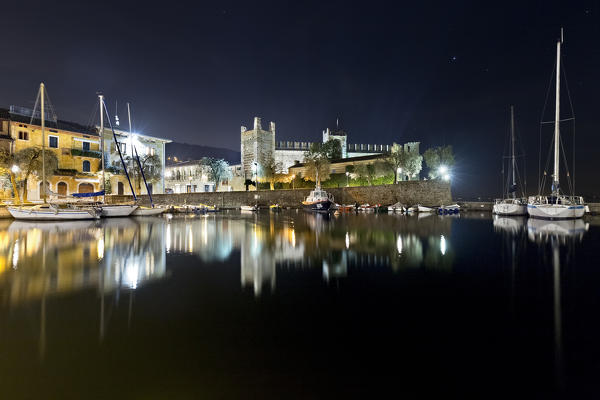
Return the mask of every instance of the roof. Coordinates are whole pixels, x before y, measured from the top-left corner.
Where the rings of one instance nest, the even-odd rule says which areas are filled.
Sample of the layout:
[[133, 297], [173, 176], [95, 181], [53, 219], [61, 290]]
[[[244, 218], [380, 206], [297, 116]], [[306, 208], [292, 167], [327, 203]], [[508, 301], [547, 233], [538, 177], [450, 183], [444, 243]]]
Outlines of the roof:
[[[170, 143], [173, 141], [171, 140], [147, 135], [138, 133], [136, 132], [132, 132], [132, 134], [148, 140], [152, 140], [161, 142], [166, 143]], [[122, 136], [129, 136], [130, 132], [113, 127], [115, 134]], [[104, 126], [105, 131], [106, 130], [111, 130], [111, 126]], [[95, 129], [99, 130], [100, 126], [96, 126]]]
[[[59, 119], [55, 124], [54, 121], [46, 121], [45, 127], [49, 129], [55, 129], [79, 133], [89, 135], [98, 136], [96, 129], [93, 127], [83, 125], [75, 122], [62, 120]], [[0, 108], [0, 118], [9, 119], [12, 121], [19, 122], [29, 125], [41, 126], [41, 122], [39, 118], [31, 120], [31, 118], [23, 115], [10, 113], [9, 109]]]
[[[339, 159], [330, 160], [331, 165], [335, 164], [352, 162], [363, 161], [373, 160], [378, 159], [383, 157], [385, 155], [380, 153], [381, 154], [376, 154], [363, 156], [343, 158]], [[288, 168], [300, 168], [305, 166], [305, 163], [299, 163], [291, 166]]]

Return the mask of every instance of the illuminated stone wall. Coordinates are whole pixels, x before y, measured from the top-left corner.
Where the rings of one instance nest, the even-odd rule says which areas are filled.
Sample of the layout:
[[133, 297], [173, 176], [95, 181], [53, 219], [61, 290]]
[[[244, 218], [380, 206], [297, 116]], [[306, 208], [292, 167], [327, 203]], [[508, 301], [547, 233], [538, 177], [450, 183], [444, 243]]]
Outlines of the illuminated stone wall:
[[[337, 203], [344, 204], [364, 203], [390, 205], [399, 201], [408, 205], [420, 204], [433, 206], [444, 204], [450, 204], [452, 200], [450, 184], [446, 182], [434, 181], [403, 181], [396, 185], [385, 185], [356, 187], [328, 188], [327, 191], [333, 194]], [[277, 203], [284, 207], [299, 207], [304, 199], [308, 196], [310, 189], [297, 189], [295, 190], [275, 190], [218, 192], [214, 193], [192, 193], [153, 195], [154, 203], [160, 205], [186, 205], [203, 204], [216, 205], [223, 208], [238, 208], [242, 205], [252, 205], [256, 203], [264, 207]], [[114, 202], [131, 201], [131, 196], [111, 196], [107, 201]], [[148, 204], [148, 196], [140, 196], [141, 204]], [[255, 199], [256, 194], [259, 198]]]

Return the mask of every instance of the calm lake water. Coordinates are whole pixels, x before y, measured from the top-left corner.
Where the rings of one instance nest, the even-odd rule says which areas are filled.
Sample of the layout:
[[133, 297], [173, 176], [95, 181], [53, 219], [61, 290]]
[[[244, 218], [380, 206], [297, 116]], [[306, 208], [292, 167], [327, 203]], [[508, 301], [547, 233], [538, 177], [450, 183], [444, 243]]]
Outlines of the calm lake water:
[[383, 397], [383, 393], [426, 395], [475, 394], [481, 397], [534, 395], [598, 395], [600, 364], [600, 264], [597, 260], [600, 243], [600, 218], [556, 223], [474, 213], [458, 216], [342, 215], [337, 218], [286, 210], [281, 213], [241, 214], [237, 211], [207, 216], [115, 219], [88, 222], [34, 223], [0, 220], [0, 398], [104, 398], [150, 399], [209, 398], [296, 398]]

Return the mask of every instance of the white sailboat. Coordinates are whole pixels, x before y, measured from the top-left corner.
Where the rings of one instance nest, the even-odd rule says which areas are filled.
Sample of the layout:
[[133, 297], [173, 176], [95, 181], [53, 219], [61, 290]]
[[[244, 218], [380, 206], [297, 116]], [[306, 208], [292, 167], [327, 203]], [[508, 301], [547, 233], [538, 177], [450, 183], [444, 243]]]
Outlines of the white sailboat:
[[516, 198], [517, 183], [516, 178], [517, 169], [515, 151], [515, 140], [514, 117], [514, 107], [511, 105], [511, 159], [509, 173], [511, 181], [510, 185], [507, 185], [507, 191], [504, 198], [496, 201], [493, 207], [493, 213], [498, 215], [509, 216], [527, 215], [527, 200], [524, 198]]
[[[39, 204], [34, 206], [19, 206], [7, 207], [8, 212], [17, 220], [49, 220], [53, 221], [60, 220], [72, 220], [95, 219], [100, 218], [99, 210], [94, 207], [83, 209], [79, 207], [68, 205], [49, 204], [46, 202], [47, 194], [47, 190], [45, 164], [45, 121], [46, 117], [45, 110], [45, 100], [46, 96], [44, 83], [41, 83], [38, 96], [40, 100], [40, 121], [42, 137], [42, 192], [43, 204]], [[35, 115], [35, 108], [32, 114], [32, 122]]]
[[539, 195], [531, 197], [528, 202], [527, 208], [529, 216], [536, 218], [551, 219], [574, 219], [583, 217], [586, 208], [582, 197], [578, 196], [567, 196], [561, 193], [559, 184], [560, 162], [560, 79], [561, 46], [563, 39], [561, 29], [561, 38], [557, 42], [556, 69], [556, 94], [554, 130], [554, 164], [552, 188], [552, 193], [548, 196]]

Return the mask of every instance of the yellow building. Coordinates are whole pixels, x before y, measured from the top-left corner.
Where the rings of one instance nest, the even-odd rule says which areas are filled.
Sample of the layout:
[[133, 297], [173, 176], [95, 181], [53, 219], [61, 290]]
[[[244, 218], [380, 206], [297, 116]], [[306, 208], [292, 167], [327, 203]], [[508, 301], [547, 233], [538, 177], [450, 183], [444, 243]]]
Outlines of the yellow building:
[[[102, 162], [100, 138], [98, 134], [99, 126], [88, 127], [75, 123], [61, 120], [45, 121], [45, 147], [56, 155], [58, 160], [58, 168], [53, 174], [47, 173], [48, 190], [61, 195], [70, 195], [74, 193], [87, 193], [101, 191], [103, 186], [101, 176]], [[10, 109], [0, 109], [0, 148], [8, 149], [13, 154], [30, 147], [42, 149], [42, 134], [39, 117], [31, 123], [32, 110], [20, 107], [11, 106]], [[140, 157], [147, 155], [157, 155], [161, 160], [161, 171], [164, 171], [165, 145], [169, 140], [154, 137], [137, 133], [130, 134], [118, 129], [114, 130], [124, 158], [131, 157], [134, 146]], [[104, 133], [105, 169], [107, 183], [107, 194], [132, 194], [124, 173], [111, 130], [105, 127]], [[38, 200], [42, 198], [42, 182], [40, 177], [32, 173], [27, 180], [27, 200]], [[163, 193], [164, 179], [162, 175], [158, 182], [150, 182], [152, 193]], [[137, 187], [136, 194], [146, 194], [146, 187]], [[17, 175], [19, 182], [24, 178], [22, 170]], [[137, 168], [129, 158], [128, 168]]]
[[[95, 129], [71, 122], [59, 120], [45, 122], [45, 145], [46, 149], [53, 152], [58, 160], [58, 169], [52, 174], [47, 174], [48, 190], [62, 195], [68, 195], [74, 193], [86, 193], [101, 190], [101, 184], [98, 171], [101, 170], [101, 162], [100, 141]], [[0, 110], [1, 124], [7, 129], [6, 136], [9, 142], [8, 146], [13, 154], [30, 147], [42, 148], [42, 132], [39, 118], [30, 123], [31, 117], [25, 115], [26, 111], [19, 113], [19, 109], [11, 106], [11, 110]], [[41, 178], [33, 174], [28, 177], [27, 184], [27, 198], [31, 200], [41, 199], [42, 185]]]

